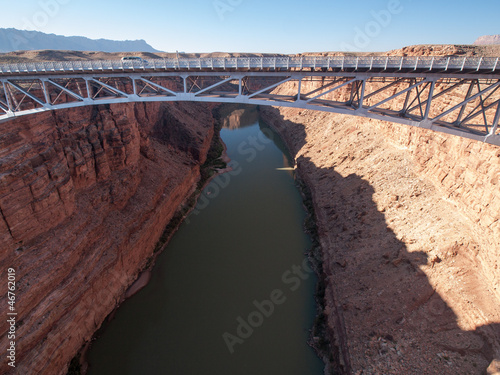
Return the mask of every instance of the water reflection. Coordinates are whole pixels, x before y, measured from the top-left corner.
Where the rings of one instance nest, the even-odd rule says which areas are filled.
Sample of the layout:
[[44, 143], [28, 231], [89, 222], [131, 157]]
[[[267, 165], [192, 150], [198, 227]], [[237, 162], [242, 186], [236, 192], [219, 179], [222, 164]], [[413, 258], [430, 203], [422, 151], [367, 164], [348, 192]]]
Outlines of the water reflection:
[[219, 112], [220, 117], [222, 121], [222, 126], [223, 128], [232, 130], [239, 129], [253, 125], [259, 121], [259, 114], [257, 106], [243, 106], [239, 104], [229, 105], [220, 107]]
[[[191, 375], [195, 374], [242, 375], [321, 375], [324, 366], [307, 343], [315, 315], [314, 296], [315, 277], [308, 269], [304, 254], [311, 244], [303, 229], [304, 212], [300, 195], [290, 172], [278, 169], [291, 167], [289, 161], [275, 144], [279, 139], [258, 119], [249, 125], [249, 119], [255, 115], [256, 108], [249, 109], [250, 113], [234, 108], [225, 108], [228, 126], [220, 131], [230, 158], [239, 165], [239, 173], [231, 175], [218, 194], [212, 194], [203, 209], [189, 217], [189, 223], [183, 224], [166, 249], [158, 258], [149, 284], [120, 308], [100, 339], [96, 341], [90, 353], [91, 375], [107, 374], [158, 374]], [[244, 125], [234, 129], [235, 124]]]

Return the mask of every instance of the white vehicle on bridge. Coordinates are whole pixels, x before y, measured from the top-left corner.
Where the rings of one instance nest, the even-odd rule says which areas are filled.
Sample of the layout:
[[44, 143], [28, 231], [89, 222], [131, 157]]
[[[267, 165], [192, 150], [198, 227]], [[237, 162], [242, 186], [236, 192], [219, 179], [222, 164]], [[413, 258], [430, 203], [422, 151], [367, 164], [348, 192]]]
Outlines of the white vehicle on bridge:
[[120, 61], [126, 65], [130, 64], [131, 65], [136, 65], [134, 64], [141, 65], [148, 65], [148, 64], [147, 60], [143, 59], [142, 57], [136, 56], [123, 56]]

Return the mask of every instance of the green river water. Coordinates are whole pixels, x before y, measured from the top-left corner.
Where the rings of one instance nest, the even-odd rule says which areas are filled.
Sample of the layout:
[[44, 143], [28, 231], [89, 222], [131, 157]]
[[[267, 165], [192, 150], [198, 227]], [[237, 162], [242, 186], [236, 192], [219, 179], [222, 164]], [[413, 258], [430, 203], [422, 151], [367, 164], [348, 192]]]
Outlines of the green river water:
[[305, 253], [311, 244], [303, 229], [305, 211], [291, 171], [279, 169], [290, 167], [279, 141], [258, 117], [255, 109], [247, 108], [228, 113], [224, 120], [225, 127], [220, 131], [234, 170], [212, 180], [202, 193], [197, 206], [181, 226], [157, 261], [149, 285], [123, 303], [88, 353], [89, 375], [141, 375], [145, 374], [198, 375], [319, 375], [323, 373], [323, 364], [307, 343], [314, 320], [315, 310], [314, 294], [316, 279], [305, 261]]

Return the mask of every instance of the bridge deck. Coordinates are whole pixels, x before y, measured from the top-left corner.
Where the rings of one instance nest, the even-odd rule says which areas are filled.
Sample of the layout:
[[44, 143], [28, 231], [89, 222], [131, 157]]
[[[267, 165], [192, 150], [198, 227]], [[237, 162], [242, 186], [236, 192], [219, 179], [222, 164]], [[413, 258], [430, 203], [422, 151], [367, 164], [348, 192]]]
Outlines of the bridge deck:
[[75, 61], [37, 62], [10, 64], [0, 64], [0, 76], [56, 74], [84, 73], [135, 72], [175, 71], [189, 71], [193, 70], [210, 71], [246, 71], [250, 70], [259, 71], [288, 71], [315, 70], [355, 72], [377, 72], [458, 73], [471, 73], [492, 74], [500, 72], [499, 58], [493, 57], [427, 57], [367, 56], [314, 56], [294, 57], [284, 56], [282, 57], [252, 57], [157, 59], [134, 61], [111, 60], [107, 61]]
[[323, 56], [285, 57], [246, 57], [140, 60], [39, 62], [0, 65], [0, 121], [44, 111], [90, 105], [146, 101], [193, 101], [271, 105], [316, 110], [353, 115], [427, 128], [500, 145], [500, 69], [499, 58], [463, 57], [423, 57], [359, 56], [351, 57]]

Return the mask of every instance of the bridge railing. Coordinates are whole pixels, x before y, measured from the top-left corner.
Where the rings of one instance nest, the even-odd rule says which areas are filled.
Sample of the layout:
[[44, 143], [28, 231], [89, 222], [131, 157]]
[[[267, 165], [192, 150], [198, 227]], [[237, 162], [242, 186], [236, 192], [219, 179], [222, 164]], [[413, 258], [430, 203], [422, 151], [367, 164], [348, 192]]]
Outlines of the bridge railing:
[[192, 58], [173, 58], [142, 60], [108, 60], [36, 62], [9, 64], [0, 64], [0, 75], [63, 73], [113, 72], [152, 70], [231, 69], [278, 69], [282, 70], [318, 68], [346, 70], [379, 71], [390, 70], [467, 71], [500, 71], [500, 65], [499, 58], [491, 57], [435, 57], [427, 56], [423, 57], [411, 56], [313, 56], [279, 56], [275, 57], [226, 57]]

